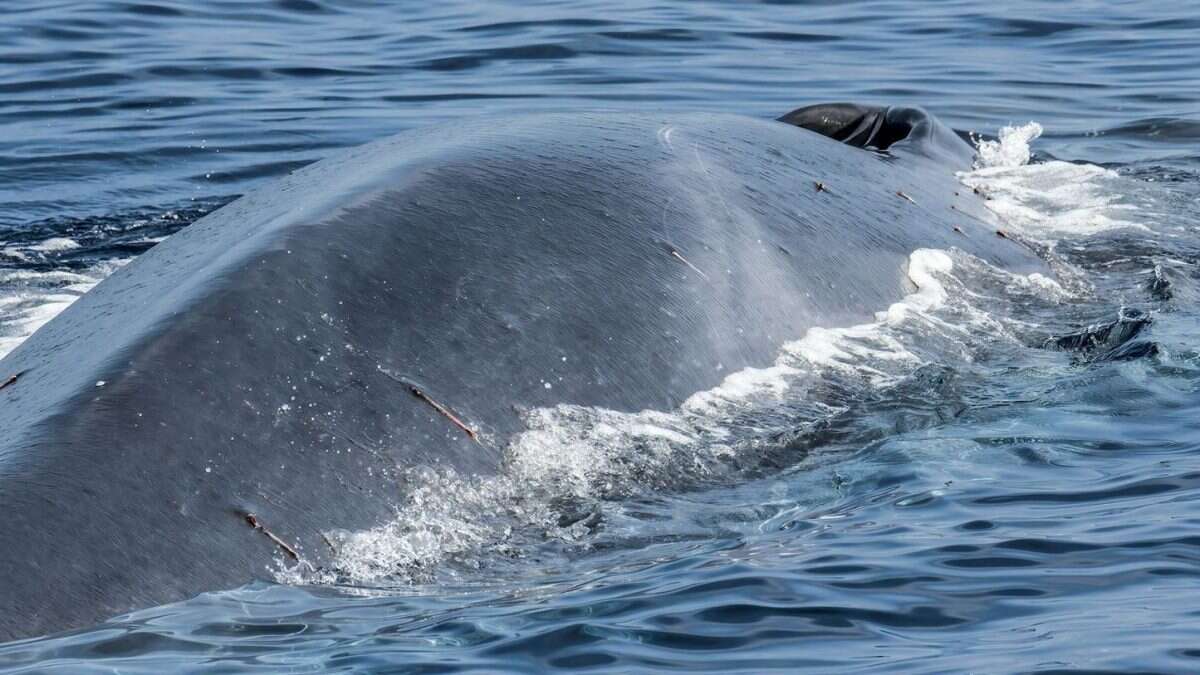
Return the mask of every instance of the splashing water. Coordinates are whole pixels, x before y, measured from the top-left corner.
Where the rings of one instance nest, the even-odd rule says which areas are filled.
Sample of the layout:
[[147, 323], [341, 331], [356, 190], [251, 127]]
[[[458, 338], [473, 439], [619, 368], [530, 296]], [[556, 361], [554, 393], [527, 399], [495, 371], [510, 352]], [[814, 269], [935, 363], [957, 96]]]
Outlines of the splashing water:
[[1131, 219], [1136, 216], [1137, 207], [1124, 201], [1133, 190], [1128, 180], [1122, 178], [1114, 171], [1093, 165], [1054, 161], [1031, 164], [1031, 142], [1043, 133], [1042, 125], [1032, 122], [1018, 127], [1007, 126], [1000, 130], [998, 141], [983, 140], [978, 143], [978, 161], [974, 170], [960, 175], [961, 181], [987, 197], [987, 206], [1010, 227], [1025, 234], [1048, 240], [1058, 237], [1088, 235], [1115, 229], [1145, 226]]
[[977, 155], [976, 168], [1012, 168], [1028, 164], [1031, 158], [1031, 145], [1034, 140], [1041, 136], [1044, 130], [1042, 126], [1034, 121], [1021, 126], [1006, 126], [1000, 129], [997, 140], [980, 140], [977, 144]]

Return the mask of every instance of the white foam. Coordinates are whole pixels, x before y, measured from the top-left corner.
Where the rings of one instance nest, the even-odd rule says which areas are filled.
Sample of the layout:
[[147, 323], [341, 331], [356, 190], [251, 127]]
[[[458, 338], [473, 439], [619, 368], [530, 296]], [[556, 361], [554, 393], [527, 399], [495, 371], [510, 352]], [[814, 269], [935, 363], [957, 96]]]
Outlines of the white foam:
[[50, 238], [29, 247], [29, 250], [44, 252], [57, 252], [79, 248], [80, 244], [69, 238], [59, 238]]
[[982, 140], [977, 143], [978, 156], [976, 168], [1009, 168], [1026, 165], [1031, 157], [1031, 142], [1043, 134], [1043, 127], [1034, 121], [1021, 126], [1007, 126], [1000, 128], [997, 141]]
[[1009, 228], [1034, 237], [1049, 239], [1094, 234], [1108, 230], [1128, 227], [1145, 228], [1136, 219], [1137, 207], [1122, 202], [1123, 196], [1131, 192], [1124, 179], [1114, 172], [1099, 166], [1058, 161], [1030, 164], [1032, 142], [1042, 134], [1042, 126], [1031, 122], [1022, 126], [1001, 128], [998, 141], [979, 141], [976, 169], [959, 175], [962, 182], [988, 197], [987, 205]]
[[26, 338], [57, 315], [128, 260], [115, 260], [100, 263], [80, 272], [61, 270], [42, 271], [28, 270], [0, 270], [0, 358], [22, 343]]
[[22, 250], [18, 247], [10, 246], [0, 250], [0, 254], [8, 258], [22, 262], [29, 262], [29, 256]]
[[1065, 300], [1070, 297], [1070, 293], [1057, 281], [1039, 273], [1035, 272], [1025, 277], [1015, 275], [1011, 283], [1015, 285], [1021, 285], [1028, 289], [1033, 289], [1045, 297], [1057, 300]]
[[701, 414], [715, 410], [724, 402], [734, 400], [744, 400], [756, 395], [781, 396], [789, 387], [789, 380], [801, 374], [796, 368], [780, 359], [776, 364], [765, 368], [748, 368], [726, 376], [720, 386], [711, 390], [698, 392], [687, 398], [681, 407], [685, 410]]
[[901, 302], [893, 304], [885, 314], [886, 321], [893, 325], [905, 319], [911, 311], [924, 312], [933, 311], [944, 304], [946, 300], [946, 290], [938, 277], [950, 274], [953, 268], [953, 261], [946, 252], [932, 249], [919, 249], [910, 256], [908, 275], [910, 279], [918, 288], [917, 292], [909, 295]]
[[815, 367], [855, 370], [877, 382], [888, 378], [887, 374], [871, 364], [877, 362], [913, 362], [918, 359], [899, 341], [882, 329], [885, 325], [897, 326], [910, 316], [929, 313], [943, 305], [947, 297], [946, 290], [939, 277], [950, 274], [954, 263], [947, 252], [929, 249], [919, 249], [909, 256], [908, 275], [918, 290], [876, 315], [876, 322], [841, 328], [814, 327], [798, 340], [785, 344], [779, 357], [772, 366], [765, 368], [750, 368], [731, 374], [716, 388], [694, 394], [685, 401], [682, 407], [684, 411], [701, 414], [712, 414], [721, 406], [763, 396], [779, 397], [789, 389], [791, 380]]

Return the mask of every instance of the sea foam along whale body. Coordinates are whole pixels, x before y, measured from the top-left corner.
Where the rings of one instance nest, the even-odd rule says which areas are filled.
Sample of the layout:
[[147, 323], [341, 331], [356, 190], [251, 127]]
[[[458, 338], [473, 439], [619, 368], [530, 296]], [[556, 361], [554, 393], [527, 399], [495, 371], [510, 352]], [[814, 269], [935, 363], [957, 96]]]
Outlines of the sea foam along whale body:
[[[0, 391], [0, 580], [0, 638], [11, 639], [92, 624], [112, 615], [262, 578], [280, 547], [249, 526], [250, 519], [318, 565], [327, 556], [322, 531], [370, 527], [390, 517], [409, 467], [443, 464], [463, 473], [496, 473], [506, 441], [521, 428], [518, 410], [566, 402], [619, 410], [670, 409], [737, 369], [770, 363], [782, 343], [814, 327], [858, 324], [911, 290], [903, 268], [910, 252], [920, 247], [959, 248], [1013, 270], [1040, 266], [1019, 243], [995, 236], [977, 197], [959, 188], [953, 174], [971, 151], [934, 120], [913, 111], [875, 111], [912, 122], [884, 156], [788, 124], [725, 114], [549, 114], [462, 122], [402, 134], [308, 166], [205, 217], [114, 273], [0, 361], [0, 379], [19, 376]], [[845, 107], [790, 120], [836, 136]]]

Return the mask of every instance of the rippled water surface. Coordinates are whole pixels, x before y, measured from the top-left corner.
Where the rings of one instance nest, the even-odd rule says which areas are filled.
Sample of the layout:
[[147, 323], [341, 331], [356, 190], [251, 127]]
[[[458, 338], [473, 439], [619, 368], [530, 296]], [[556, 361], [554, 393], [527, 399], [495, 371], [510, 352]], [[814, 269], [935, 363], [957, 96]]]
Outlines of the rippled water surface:
[[[628, 413], [563, 408], [545, 412], [512, 449], [514, 472], [488, 479], [431, 473], [400, 503], [396, 523], [344, 536], [338, 570], [265, 569], [262, 580], [69, 634], [0, 645], [0, 668], [17, 673], [51, 670], [114, 672], [386, 670], [396, 672], [504, 671], [905, 672], [1200, 671], [1200, 368], [1197, 258], [1200, 254], [1200, 17], [1190, 3], [870, 2], [658, 3], [645, 2], [385, 3], [351, 0], [64, 2], [6, 1], [0, 7], [0, 354], [5, 352], [122, 263], [244, 191], [344, 147], [410, 128], [467, 116], [546, 110], [718, 110], [773, 117], [805, 103], [840, 100], [922, 105], [955, 127], [985, 133], [979, 166], [961, 180], [984, 194], [1005, 229], [1037, 247], [1055, 278], [1014, 276], [953, 251], [915, 251], [910, 266], [922, 289], [873, 325], [795, 336], [772, 370], [695, 397], [679, 411]], [[715, 473], [712, 458], [731, 454], [739, 470]], [[762, 388], [732, 401], [734, 385]]]

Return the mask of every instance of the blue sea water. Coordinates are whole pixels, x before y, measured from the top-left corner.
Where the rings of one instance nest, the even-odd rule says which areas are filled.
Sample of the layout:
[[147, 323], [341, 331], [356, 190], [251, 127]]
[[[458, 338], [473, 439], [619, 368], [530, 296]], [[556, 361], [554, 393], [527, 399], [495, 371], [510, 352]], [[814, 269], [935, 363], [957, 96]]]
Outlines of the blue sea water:
[[[648, 2], [379, 2], [364, 0], [180, 0], [65, 2], [6, 0], [0, 6], [0, 352], [5, 352], [119, 265], [236, 195], [337, 150], [402, 130], [467, 116], [546, 110], [714, 110], [773, 117], [805, 103], [839, 100], [923, 106], [953, 126], [985, 134], [979, 167], [961, 180], [984, 194], [1005, 228], [1037, 244], [1056, 278], [1011, 276], [954, 253], [915, 253], [914, 268], [933, 260], [940, 297], [914, 304], [906, 320], [798, 337], [792, 352], [805, 377], [762, 424], [786, 424], [787, 442], [746, 456], [744, 473], [714, 481], [688, 471], [700, 449], [675, 439], [669, 418], [602, 418], [613, 434], [587, 434], [578, 419], [549, 419], [549, 440], [521, 450], [568, 480], [543, 487], [544, 501], [525, 499], [531, 486], [437, 474], [401, 505], [396, 523], [350, 536], [341, 577], [264, 569], [263, 579], [68, 634], [0, 645], [0, 672], [796, 672], [1197, 672], [1200, 666], [1200, 275], [1200, 8], [1188, 2]], [[1129, 330], [1098, 334], [1091, 349], [1047, 349], [1046, 341], [1122, 319]], [[589, 516], [565, 525], [556, 505], [564, 489]]]

